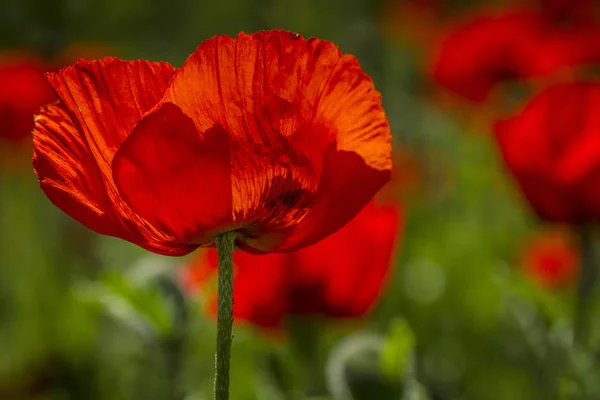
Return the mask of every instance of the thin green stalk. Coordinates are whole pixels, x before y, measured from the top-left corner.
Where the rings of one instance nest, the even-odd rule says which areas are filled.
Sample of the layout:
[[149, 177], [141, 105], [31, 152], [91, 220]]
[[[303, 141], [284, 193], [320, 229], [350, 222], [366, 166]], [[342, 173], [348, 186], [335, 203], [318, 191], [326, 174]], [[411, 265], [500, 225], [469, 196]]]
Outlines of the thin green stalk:
[[586, 227], [581, 227], [580, 232], [581, 262], [580, 273], [579, 277], [575, 310], [574, 333], [574, 339], [577, 344], [585, 348], [588, 342], [590, 333], [589, 330], [591, 301], [595, 288], [598, 275], [593, 247], [592, 233], [590, 229]]
[[218, 257], [218, 303], [217, 326], [217, 348], [216, 355], [215, 390], [215, 400], [229, 400], [230, 365], [232, 338], [233, 308], [233, 252], [236, 233], [232, 231], [224, 233], [216, 237], [216, 246]]

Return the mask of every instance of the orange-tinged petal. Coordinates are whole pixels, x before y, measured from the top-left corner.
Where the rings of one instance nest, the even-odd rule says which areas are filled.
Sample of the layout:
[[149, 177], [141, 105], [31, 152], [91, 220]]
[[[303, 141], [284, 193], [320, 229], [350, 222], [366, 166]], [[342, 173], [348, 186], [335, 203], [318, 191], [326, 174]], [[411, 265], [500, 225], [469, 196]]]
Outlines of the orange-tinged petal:
[[164, 103], [160, 108], [143, 118], [136, 126], [116, 154], [113, 164], [114, 179], [121, 195], [134, 210], [162, 231], [185, 243], [207, 244], [219, 233], [233, 228], [232, 211], [229, 136], [220, 125], [216, 125], [199, 135], [192, 120], [173, 103]]
[[[234, 215], [236, 221], [253, 223], [253, 228], [241, 234], [259, 238], [261, 242], [275, 243], [284, 235], [284, 231], [297, 224], [306, 214], [319, 181], [322, 155], [327, 143], [335, 141], [331, 130], [320, 129], [314, 122], [314, 106], [302, 90], [310, 90], [314, 97], [322, 89], [317, 82], [311, 82], [314, 71], [320, 66], [325, 74], [337, 61], [340, 52], [331, 43], [314, 41], [310, 50], [308, 41], [291, 38], [291, 34], [277, 31], [273, 34], [239, 35], [237, 39], [222, 35], [203, 42], [174, 78], [165, 98], [177, 104], [194, 120], [199, 131], [207, 130], [216, 123], [221, 124], [239, 146], [232, 154], [232, 178]], [[324, 55], [320, 64], [318, 58], [312, 56], [313, 52]], [[279, 42], [284, 38], [290, 38], [294, 44]], [[327, 57], [333, 50], [335, 58]], [[271, 237], [265, 238], [267, 231]]]
[[51, 201], [62, 210], [83, 224], [100, 233], [132, 240], [123, 227], [116, 216], [109, 200], [93, 157], [75, 128], [65, 109], [61, 104], [55, 103], [43, 107], [36, 116], [34, 134], [34, 148], [33, 163], [35, 171], [38, 175], [41, 187]]
[[110, 180], [110, 166], [114, 154], [139, 119], [161, 99], [175, 70], [170, 64], [137, 60], [133, 61], [125, 61], [109, 57], [98, 61], [81, 61], [72, 66], [62, 69], [57, 73], [48, 73], [48, 79], [57, 95], [76, 123], [80, 125], [86, 140], [104, 178]]
[[[102, 210], [108, 215], [113, 213], [119, 222], [111, 227], [105, 226], [99, 229], [97, 224], [86, 222], [77, 217], [76, 207], [68, 202], [59, 206], [68, 213], [98, 232], [122, 237], [152, 251], [163, 254], [176, 255], [187, 254], [197, 246], [177, 241], [174, 237], [162, 232], [130, 209], [120, 196], [113, 180], [111, 165], [114, 154], [140, 118], [157, 103], [164, 94], [175, 68], [167, 63], [156, 63], [145, 61], [125, 61], [114, 58], [107, 58], [97, 61], [81, 61], [56, 73], [48, 73], [48, 79], [59, 99], [61, 107], [70, 119], [70, 123], [64, 123], [64, 116], [54, 122], [54, 126], [62, 131], [56, 135], [84, 144], [90, 155], [90, 160], [79, 160], [83, 169], [82, 173], [100, 177], [105, 195], [113, 211], [106, 209], [104, 202]], [[61, 178], [65, 185], [73, 185], [67, 190], [73, 193], [86, 191], [76, 186], [81, 183], [66, 176]], [[56, 162], [51, 169], [37, 171], [45, 175], [55, 177], [65, 173]], [[122, 229], [126, 230], [126, 234], [117, 233]], [[36, 149], [37, 154], [41, 153], [43, 149]], [[62, 200], [55, 196], [55, 203]], [[100, 194], [95, 200], [100, 201]]]
[[370, 167], [383, 170], [391, 168], [389, 127], [381, 105], [381, 96], [375, 89], [370, 78], [363, 72], [354, 56], [342, 54], [333, 43], [313, 38], [305, 41], [300, 35], [276, 30], [240, 35], [234, 39], [226, 35], [215, 37], [203, 42], [175, 76], [164, 101], [172, 101], [194, 120], [201, 132], [208, 129], [216, 122], [220, 122], [231, 135], [255, 142], [268, 144], [273, 134], [292, 135], [307, 124], [316, 125], [322, 124], [330, 130], [329, 136], [337, 142], [338, 149], [357, 152]]

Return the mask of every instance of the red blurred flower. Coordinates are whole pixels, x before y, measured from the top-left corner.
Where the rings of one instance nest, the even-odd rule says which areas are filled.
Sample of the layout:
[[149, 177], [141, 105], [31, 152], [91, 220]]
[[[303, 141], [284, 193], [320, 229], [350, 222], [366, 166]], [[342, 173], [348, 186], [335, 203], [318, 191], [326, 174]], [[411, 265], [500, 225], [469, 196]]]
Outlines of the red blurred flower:
[[476, 102], [484, 102], [498, 83], [508, 80], [517, 79], [527, 79], [545, 76], [583, 64], [600, 61], [600, 26], [596, 24], [578, 24], [568, 25], [549, 22], [542, 12], [515, 9], [497, 13], [482, 14], [452, 29], [443, 39], [434, 57], [432, 75], [437, 83], [455, 93]]
[[106, 50], [97, 45], [93, 46], [86, 44], [79, 44], [70, 46], [49, 61], [43, 60], [31, 53], [17, 52], [12, 51], [0, 56], [0, 136], [13, 142], [29, 142], [34, 125], [34, 113], [42, 106], [55, 100], [56, 98], [45, 76], [46, 72], [55, 71], [64, 66], [72, 63], [83, 57], [97, 57], [101, 54], [106, 54]]
[[521, 111], [511, 118], [495, 123], [496, 134], [506, 165], [515, 177], [531, 206], [542, 219], [559, 222], [582, 223], [589, 221], [600, 221], [600, 115], [597, 111], [600, 106], [600, 83], [570, 83], [547, 88], [530, 100]]
[[391, 136], [379, 93], [353, 56], [343, 55], [333, 43], [281, 31], [263, 31], [257, 33], [215, 37], [202, 43], [179, 70], [166, 63], [111, 59], [89, 62], [80, 62], [48, 77], [61, 102], [46, 107], [36, 116], [34, 164], [43, 190], [55, 205], [96, 232], [126, 239], [154, 252], [173, 255], [184, 255], [200, 245], [210, 245], [217, 234], [234, 229], [238, 232], [237, 246], [252, 252], [291, 251], [319, 241], [347, 223], [389, 179], [391, 164]]
[[15, 142], [19, 142], [30, 137], [34, 125], [33, 114], [43, 105], [54, 100], [54, 95], [44, 76], [46, 69], [44, 62], [31, 54], [15, 54], [0, 56], [0, 137]]
[[572, 282], [579, 268], [579, 258], [573, 238], [566, 229], [555, 228], [539, 235], [529, 242], [522, 255], [522, 264], [526, 272], [533, 278], [544, 286], [553, 287]]
[[[234, 317], [252, 322], [267, 329], [279, 327], [286, 315], [323, 315], [334, 318], [357, 318], [367, 313], [375, 303], [384, 285], [388, 273], [402, 215], [398, 207], [390, 205], [376, 206], [372, 201], [350, 222], [336, 233], [316, 244], [295, 252], [263, 255], [254, 255], [240, 252], [234, 253], [235, 272], [234, 285]], [[216, 314], [216, 298], [211, 287], [211, 280], [217, 272], [217, 259], [215, 250], [211, 249], [200, 254], [191, 265], [184, 269], [183, 284], [189, 290], [201, 289], [208, 296], [207, 311], [211, 314]]]

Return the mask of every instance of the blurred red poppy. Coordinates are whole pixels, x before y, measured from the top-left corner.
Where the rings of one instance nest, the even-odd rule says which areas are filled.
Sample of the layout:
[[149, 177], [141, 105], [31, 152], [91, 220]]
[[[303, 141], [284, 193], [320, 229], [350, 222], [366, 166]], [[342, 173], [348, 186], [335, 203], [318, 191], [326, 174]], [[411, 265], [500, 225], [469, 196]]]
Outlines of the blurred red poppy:
[[71, 45], [50, 60], [43, 60], [32, 53], [9, 51], [4, 54], [0, 55], [0, 136], [13, 142], [29, 142], [34, 125], [34, 113], [42, 106], [54, 101], [56, 97], [45, 76], [46, 72], [55, 71], [64, 66], [72, 63], [83, 57], [97, 57], [102, 54], [106, 54], [106, 50], [100, 46], [80, 43]]
[[455, 27], [445, 35], [434, 56], [432, 74], [435, 81], [440, 85], [457, 94], [475, 102], [485, 102], [496, 85], [506, 80], [525, 79], [545, 76], [580, 65], [600, 61], [600, 26], [596, 24], [561, 24], [549, 22], [543, 12], [514, 9], [501, 12], [490, 12], [479, 15]]
[[531, 240], [524, 249], [522, 256], [522, 264], [527, 274], [544, 286], [555, 287], [572, 282], [576, 275], [579, 268], [579, 256], [572, 235], [566, 230], [559, 227], [550, 230], [539, 235]]
[[580, 82], [559, 85], [547, 88], [530, 100], [520, 112], [510, 118], [495, 124], [496, 135], [507, 167], [513, 174], [534, 211], [543, 219], [556, 222], [583, 223], [590, 221], [600, 221], [600, 115], [597, 111], [600, 106], [600, 83], [587, 83]]
[[319, 241], [350, 221], [389, 179], [391, 166], [391, 135], [380, 97], [369, 77], [361, 69], [355, 57], [342, 54], [334, 44], [317, 39], [306, 40], [299, 35], [277, 30], [228, 37], [224, 35], [204, 41], [179, 70], [167, 63], [122, 60], [111, 58], [90, 62], [82, 61], [48, 77], [61, 102], [46, 107], [37, 114], [34, 135], [34, 166], [43, 189], [53, 203], [86, 226], [100, 233], [123, 238], [154, 252], [172, 255], [185, 255], [200, 245], [212, 245], [216, 235], [226, 231], [237, 230], [237, 246], [252, 253], [290, 251]]
[[19, 142], [31, 137], [31, 133], [34, 125], [33, 114], [43, 105], [52, 101], [55, 97], [49, 85], [44, 76], [46, 69], [44, 62], [31, 54], [15, 53], [0, 56], [0, 137], [15, 142]]
[[[402, 217], [399, 207], [391, 205], [376, 206], [372, 201], [350, 222], [336, 233], [316, 244], [295, 252], [278, 254], [256, 255], [238, 252], [234, 254], [235, 271], [234, 284], [234, 317], [245, 320], [266, 328], [278, 328], [287, 315], [322, 315], [333, 318], [356, 318], [364, 316], [376, 302], [384, 286], [390, 267], [393, 251]], [[183, 284], [189, 290], [201, 289], [208, 297], [207, 312], [214, 315], [216, 311], [216, 297], [210, 281], [217, 272], [217, 258], [214, 249], [200, 253], [193, 263], [183, 270]]]

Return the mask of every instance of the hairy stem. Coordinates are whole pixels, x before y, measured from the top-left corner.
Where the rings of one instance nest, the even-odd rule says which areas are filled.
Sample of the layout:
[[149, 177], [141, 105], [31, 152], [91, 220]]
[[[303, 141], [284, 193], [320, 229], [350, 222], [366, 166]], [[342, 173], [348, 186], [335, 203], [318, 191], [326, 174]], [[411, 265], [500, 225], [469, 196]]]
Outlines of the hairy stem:
[[230, 367], [231, 347], [232, 343], [233, 303], [233, 253], [235, 238], [235, 232], [226, 232], [216, 237], [216, 246], [218, 257], [218, 303], [217, 326], [217, 342], [216, 361], [215, 384], [215, 400], [229, 400]]

